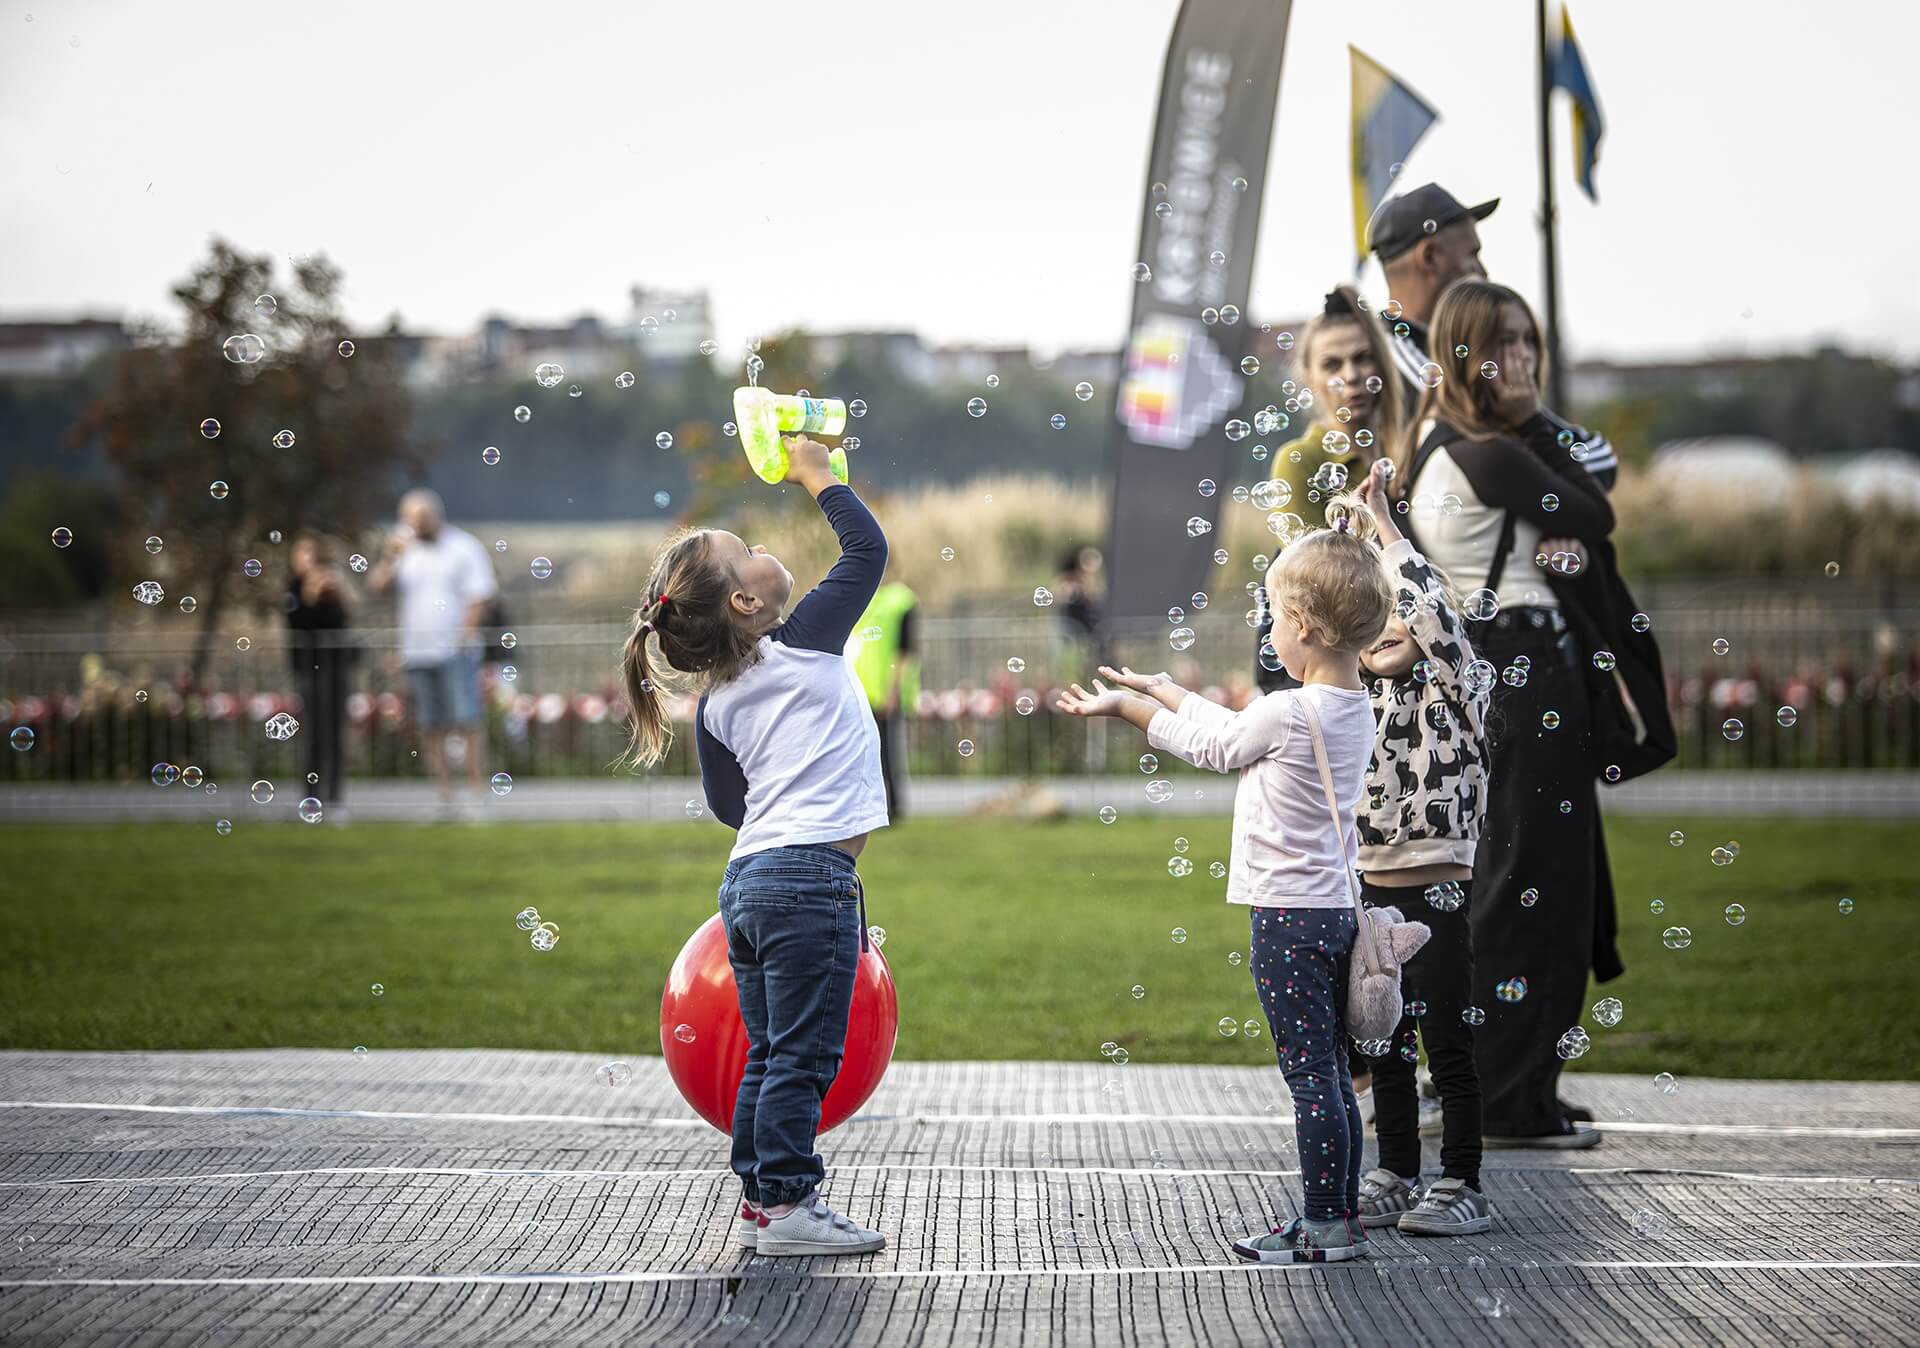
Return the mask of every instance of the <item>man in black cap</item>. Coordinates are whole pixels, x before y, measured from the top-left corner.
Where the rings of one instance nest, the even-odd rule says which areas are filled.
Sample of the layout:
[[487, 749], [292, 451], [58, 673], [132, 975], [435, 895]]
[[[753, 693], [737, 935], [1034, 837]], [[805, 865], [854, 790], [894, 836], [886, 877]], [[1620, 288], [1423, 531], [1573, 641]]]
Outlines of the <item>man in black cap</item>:
[[[1388, 321], [1394, 336], [1394, 362], [1415, 393], [1423, 386], [1422, 368], [1428, 361], [1428, 325], [1439, 296], [1451, 283], [1464, 277], [1486, 277], [1476, 225], [1498, 208], [1498, 197], [1468, 208], [1438, 184], [1429, 183], [1382, 202], [1369, 224], [1369, 245], [1381, 263], [1390, 297], [1402, 306], [1400, 318]], [[1571, 431], [1574, 440], [1587, 445], [1582, 464], [1610, 491], [1619, 463], [1606, 437], [1545, 411], [1557, 430]]]

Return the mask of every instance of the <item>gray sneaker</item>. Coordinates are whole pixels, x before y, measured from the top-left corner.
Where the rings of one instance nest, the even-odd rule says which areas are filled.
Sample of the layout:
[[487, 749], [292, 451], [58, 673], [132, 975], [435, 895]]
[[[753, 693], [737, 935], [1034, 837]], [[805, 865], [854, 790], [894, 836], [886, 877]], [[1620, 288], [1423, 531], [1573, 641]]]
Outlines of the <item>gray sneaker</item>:
[[1363, 1228], [1397, 1225], [1404, 1214], [1412, 1210], [1420, 1200], [1422, 1194], [1417, 1181], [1410, 1181], [1383, 1169], [1374, 1169], [1363, 1176], [1359, 1188], [1359, 1219]]
[[1248, 1261], [1277, 1264], [1339, 1262], [1366, 1257], [1366, 1243], [1358, 1241], [1343, 1217], [1321, 1222], [1297, 1218], [1284, 1226], [1275, 1228], [1267, 1235], [1233, 1241], [1231, 1248], [1236, 1255]]
[[816, 1192], [786, 1214], [775, 1218], [761, 1214], [756, 1237], [756, 1251], [763, 1255], [841, 1255], [873, 1253], [885, 1248], [885, 1235], [865, 1228], [832, 1210]]
[[1492, 1219], [1491, 1207], [1484, 1195], [1456, 1178], [1444, 1178], [1431, 1184], [1417, 1206], [1400, 1218], [1397, 1228], [1404, 1234], [1448, 1236], [1483, 1233], [1491, 1229]]

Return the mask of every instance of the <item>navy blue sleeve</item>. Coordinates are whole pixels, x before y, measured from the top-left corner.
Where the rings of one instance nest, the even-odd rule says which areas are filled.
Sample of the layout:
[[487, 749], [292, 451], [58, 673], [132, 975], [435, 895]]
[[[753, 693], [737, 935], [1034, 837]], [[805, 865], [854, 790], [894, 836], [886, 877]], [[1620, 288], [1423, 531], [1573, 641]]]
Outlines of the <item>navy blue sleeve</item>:
[[816, 500], [837, 533], [842, 554], [823, 581], [800, 600], [784, 623], [768, 634], [771, 639], [793, 647], [836, 654], [840, 653], [878, 588], [887, 565], [888, 545], [879, 524], [853, 491], [841, 483], [821, 491]]
[[715, 817], [737, 831], [744, 823], [747, 782], [736, 757], [707, 730], [704, 718], [705, 696], [701, 697], [696, 710], [695, 727], [696, 748], [705, 798]]

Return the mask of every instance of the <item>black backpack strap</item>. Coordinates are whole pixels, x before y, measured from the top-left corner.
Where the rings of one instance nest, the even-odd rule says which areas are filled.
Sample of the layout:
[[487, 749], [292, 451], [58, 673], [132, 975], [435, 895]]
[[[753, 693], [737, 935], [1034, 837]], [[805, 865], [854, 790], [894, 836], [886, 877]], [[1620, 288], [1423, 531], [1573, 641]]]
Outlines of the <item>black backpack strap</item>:
[[[1406, 473], [1405, 489], [1410, 500], [1414, 485], [1430, 459], [1436, 452], [1462, 437], [1452, 427], [1437, 421], [1418, 447]], [[1490, 564], [1484, 587], [1497, 592], [1514, 541], [1516, 517], [1509, 511], [1504, 513], [1501, 531]], [[1400, 524], [1401, 530], [1424, 556], [1426, 550], [1412, 529], [1412, 513], [1410, 509]]]

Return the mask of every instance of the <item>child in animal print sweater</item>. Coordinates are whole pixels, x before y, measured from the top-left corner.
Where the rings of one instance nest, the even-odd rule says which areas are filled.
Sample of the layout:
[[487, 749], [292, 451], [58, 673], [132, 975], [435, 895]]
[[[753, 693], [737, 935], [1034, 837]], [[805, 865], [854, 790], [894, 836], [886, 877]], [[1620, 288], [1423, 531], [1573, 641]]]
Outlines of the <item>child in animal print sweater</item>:
[[[1395, 906], [1430, 926], [1433, 937], [1404, 967], [1406, 1015], [1372, 1066], [1372, 1087], [1380, 1166], [1363, 1177], [1360, 1191], [1363, 1226], [1394, 1225], [1409, 1234], [1456, 1235], [1490, 1230], [1491, 1210], [1480, 1190], [1482, 1105], [1474, 1055], [1473, 1023], [1485, 1017], [1472, 1005], [1473, 959], [1469, 920], [1474, 856], [1486, 809], [1486, 724], [1494, 669], [1476, 657], [1456, 602], [1441, 578], [1396, 525], [1383, 469], [1376, 465], [1356, 494], [1381, 551], [1380, 562], [1395, 597], [1394, 615], [1379, 640], [1361, 654], [1361, 673], [1371, 687], [1377, 734], [1358, 822], [1362, 898], [1369, 907]], [[1417, 1039], [1423, 1041], [1443, 1107], [1442, 1178], [1423, 1188], [1416, 1083]]]

